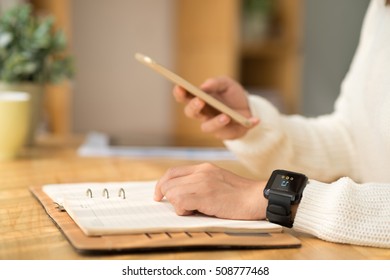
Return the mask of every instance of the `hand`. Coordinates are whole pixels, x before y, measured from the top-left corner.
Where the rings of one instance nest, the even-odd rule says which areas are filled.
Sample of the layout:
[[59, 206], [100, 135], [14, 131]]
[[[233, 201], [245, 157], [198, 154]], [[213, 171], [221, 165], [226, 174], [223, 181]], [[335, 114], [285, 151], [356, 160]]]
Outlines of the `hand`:
[[[174, 86], [173, 94], [177, 102], [186, 104], [184, 112], [187, 117], [201, 121], [201, 131], [208, 133], [212, 133], [216, 138], [224, 140], [231, 139], [235, 139], [244, 136], [249, 129], [235, 122], [228, 116], [212, 108], [199, 98], [192, 95], [183, 88], [178, 86]], [[250, 119], [252, 123], [252, 127], [259, 123], [259, 119], [252, 117], [250, 110], [246, 93], [240, 84], [233, 80], [227, 77], [219, 77], [217, 78], [209, 79], [201, 85], [201, 89], [224, 103], [228, 106], [244, 116]]]
[[173, 206], [178, 215], [190, 215], [196, 211], [211, 216], [228, 219], [256, 220], [265, 219], [267, 201], [263, 195], [263, 190], [265, 186], [265, 182], [259, 182], [241, 177], [237, 175], [208, 163], [204, 164], [171, 168], [165, 173], [158, 182], [156, 186], [154, 200], [160, 201], [165, 197]]

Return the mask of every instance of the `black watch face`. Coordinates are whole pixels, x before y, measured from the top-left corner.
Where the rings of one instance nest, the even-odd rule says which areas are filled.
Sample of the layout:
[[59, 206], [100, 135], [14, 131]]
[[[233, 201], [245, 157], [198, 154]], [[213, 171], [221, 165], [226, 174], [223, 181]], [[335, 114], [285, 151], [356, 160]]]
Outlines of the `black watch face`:
[[275, 170], [272, 174], [270, 179], [267, 184], [265, 191], [266, 197], [269, 193], [269, 190], [279, 191], [277, 192], [292, 194], [292, 195], [299, 194], [303, 191], [303, 189], [306, 185], [307, 181], [307, 177], [305, 175], [298, 173], [281, 170]]
[[277, 174], [274, 180], [272, 185], [272, 189], [276, 189], [282, 191], [286, 191], [295, 192], [293, 193], [299, 192], [300, 187], [305, 183], [305, 179], [301, 176], [295, 176], [291, 174]]

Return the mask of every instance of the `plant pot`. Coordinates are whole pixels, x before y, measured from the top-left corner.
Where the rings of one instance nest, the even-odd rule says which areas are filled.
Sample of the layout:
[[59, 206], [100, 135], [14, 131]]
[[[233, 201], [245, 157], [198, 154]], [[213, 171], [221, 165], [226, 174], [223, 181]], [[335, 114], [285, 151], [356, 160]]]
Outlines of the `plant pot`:
[[0, 91], [18, 91], [25, 92], [30, 94], [31, 105], [30, 116], [30, 125], [27, 138], [26, 145], [29, 146], [33, 146], [35, 142], [36, 135], [38, 128], [41, 123], [43, 119], [43, 100], [44, 88], [42, 84], [30, 83], [25, 82], [21, 83], [5, 83], [0, 81]]

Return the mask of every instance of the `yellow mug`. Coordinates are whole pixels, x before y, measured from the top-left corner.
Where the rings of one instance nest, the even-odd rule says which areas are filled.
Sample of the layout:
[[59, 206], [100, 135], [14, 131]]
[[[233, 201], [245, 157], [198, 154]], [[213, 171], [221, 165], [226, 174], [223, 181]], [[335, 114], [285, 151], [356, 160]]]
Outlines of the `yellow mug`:
[[0, 160], [6, 160], [16, 158], [25, 144], [29, 128], [30, 104], [30, 95], [24, 92], [6, 91], [0, 91]]

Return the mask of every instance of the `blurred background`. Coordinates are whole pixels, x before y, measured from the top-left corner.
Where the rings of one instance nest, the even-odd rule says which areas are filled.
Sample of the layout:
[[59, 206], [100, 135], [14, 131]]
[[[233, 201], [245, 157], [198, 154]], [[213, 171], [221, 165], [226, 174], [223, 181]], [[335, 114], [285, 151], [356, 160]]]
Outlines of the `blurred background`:
[[200, 132], [198, 123], [184, 118], [182, 105], [176, 104], [171, 94], [172, 84], [134, 59], [134, 53], [140, 52], [150, 56], [196, 85], [213, 76], [227, 75], [240, 81], [249, 92], [263, 96], [271, 101], [285, 114], [301, 114], [312, 117], [332, 112], [333, 104], [339, 93], [340, 84], [347, 71], [357, 45], [362, 22], [369, 0], [157, 0], [0, 0], [0, 14], [17, 3], [28, 2], [32, 4], [36, 13], [51, 14], [56, 17], [56, 27], [65, 30], [69, 44], [69, 52], [74, 56], [76, 73], [71, 83], [57, 86], [46, 94], [46, 103], [51, 120], [48, 128], [52, 133], [65, 136], [72, 134], [85, 134], [91, 131], [107, 133], [114, 143], [134, 145], [221, 146], [220, 142]]

